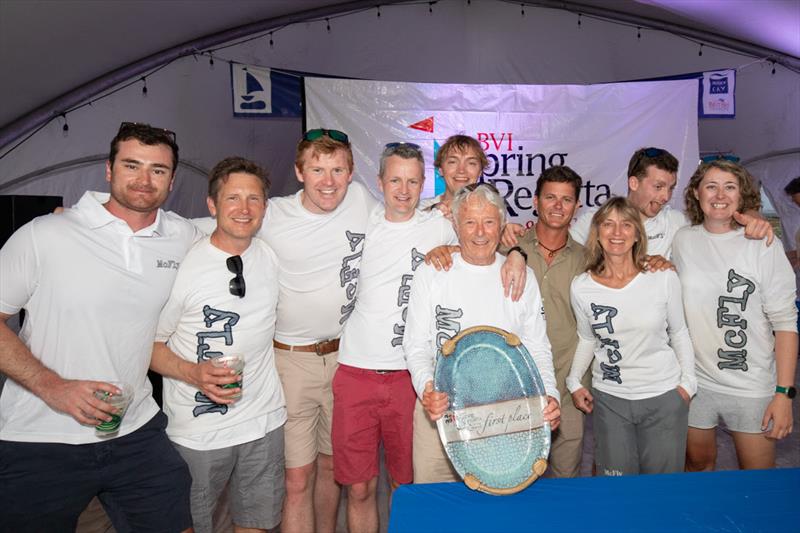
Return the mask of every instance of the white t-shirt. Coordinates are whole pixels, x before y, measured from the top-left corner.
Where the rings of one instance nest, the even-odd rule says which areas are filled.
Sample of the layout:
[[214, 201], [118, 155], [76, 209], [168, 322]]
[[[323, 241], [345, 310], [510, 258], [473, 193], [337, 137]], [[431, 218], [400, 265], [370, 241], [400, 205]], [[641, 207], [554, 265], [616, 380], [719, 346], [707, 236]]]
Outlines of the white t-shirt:
[[338, 359], [339, 363], [360, 368], [375, 369], [406, 369], [402, 345], [406, 311], [415, 271], [424, 261], [425, 254], [432, 249], [443, 244], [455, 244], [457, 240], [451, 222], [442, 216], [439, 210], [422, 212], [416, 211], [410, 220], [403, 222], [390, 222], [385, 219], [385, 209], [379, 205], [371, 215], [361, 263], [355, 310], [345, 324]]
[[697, 385], [694, 370], [694, 355], [681, 304], [681, 285], [676, 273], [669, 270], [650, 273], [640, 273], [623, 288], [610, 288], [595, 281], [588, 272], [575, 277], [571, 286], [571, 299], [577, 321], [579, 342], [566, 382], [571, 393], [582, 387], [580, 380], [588, 367], [592, 364], [592, 387], [620, 398], [635, 400], [655, 397], [681, 385], [691, 397], [695, 394]]
[[[128, 382], [134, 389], [134, 398], [121, 425], [119, 436], [129, 434], [149, 421], [158, 411], [147, 375], [159, 311], [167, 298], [179, 265], [192, 243], [199, 235], [191, 224], [175, 214], [159, 210], [154, 224], [134, 233], [126, 223], [112, 215], [102, 204], [110, 195], [86, 192], [74, 207], [61, 214], [39, 217], [18, 230], [0, 251], [0, 312], [14, 314], [24, 307], [27, 313], [20, 337], [33, 354], [46, 366], [67, 379]], [[54, 411], [36, 396], [9, 379], [0, 397], [0, 440], [78, 444], [99, 442], [93, 427], [81, 425], [70, 416]]]
[[683, 287], [683, 303], [696, 355], [697, 375], [700, 386], [713, 391], [745, 397], [767, 397], [773, 395], [776, 381], [773, 331], [796, 331], [797, 316], [794, 275], [780, 240], [775, 240], [769, 248], [763, 240], [746, 239], [742, 228], [722, 234], [710, 234], [701, 224], [682, 229], [676, 237], [673, 246], [673, 256]]
[[[266, 241], [279, 258], [279, 296], [275, 340], [290, 345], [307, 345], [320, 341], [340, 337], [344, 323], [353, 311], [361, 258], [369, 214], [378, 204], [365, 187], [355, 181], [350, 183], [347, 193], [341, 204], [333, 212], [321, 214], [311, 213], [302, 204], [302, 190], [292, 195], [270, 199], [263, 225], [257, 236]], [[213, 218], [204, 218], [191, 221], [207, 233], [211, 233], [216, 225]]]
[[286, 411], [283, 393], [274, 362], [273, 340], [278, 294], [278, 261], [273, 251], [261, 239], [255, 239], [241, 256], [246, 290], [244, 299], [229, 292], [229, 282], [233, 275], [227, 268], [226, 261], [230, 255], [211, 244], [207, 236], [188, 252], [179, 270], [169, 298], [159, 318], [156, 340], [167, 343], [170, 349], [185, 360], [196, 363], [208, 360], [217, 355], [242, 355], [245, 360], [241, 398], [232, 405], [216, 404], [190, 385], [182, 381], [164, 377], [164, 410], [170, 419], [166, 431], [171, 440], [183, 446], [198, 450], [212, 450], [236, 445], [259, 439], [286, 422]]
[[[657, 215], [643, 220], [648, 239], [647, 250], [647, 255], [660, 255], [666, 258], [670, 258], [670, 249], [675, 235], [679, 229], [688, 225], [689, 221], [683, 212], [672, 209], [670, 205], [664, 205]], [[572, 238], [585, 246], [591, 226], [592, 218], [599, 208], [593, 208], [583, 213], [570, 227], [569, 231]]]
[[[501, 269], [504, 259], [498, 253], [492, 265], [480, 266], [469, 264], [458, 254], [454, 254], [450, 271], [437, 271], [431, 266], [421, 265], [416, 274], [409, 304], [403, 346], [415, 390], [421, 399], [427, 381], [433, 380], [435, 356], [444, 342], [468, 327], [483, 325], [497, 327], [518, 335], [535, 362], [548, 395], [558, 400], [560, 396], [557, 390], [550, 346], [546, 333], [546, 325], [542, 310], [542, 303], [537, 283], [526, 283], [521, 300], [514, 302], [505, 296], [501, 281]], [[533, 271], [528, 267], [527, 274], [529, 280], [535, 279]]]

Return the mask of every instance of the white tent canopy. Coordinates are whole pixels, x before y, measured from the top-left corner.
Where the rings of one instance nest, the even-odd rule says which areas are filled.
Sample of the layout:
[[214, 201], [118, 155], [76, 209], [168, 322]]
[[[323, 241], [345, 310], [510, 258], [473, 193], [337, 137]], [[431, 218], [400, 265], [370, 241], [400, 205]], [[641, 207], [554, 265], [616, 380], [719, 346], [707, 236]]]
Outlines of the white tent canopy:
[[[646, 79], [727, 68], [737, 68], [736, 119], [701, 119], [699, 126], [700, 152], [734, 153], [747, 161], [778, 152], [798, 153], [800, 138], [800, 3], [788, 1], [509, 2], [498, 0], [442, 0], [435, 2], [236, 1], [232, 2], [38, 1], [6, 0], [0, 4], [0, 64], [5, 75], [1, 88], [0, 129], [6, 144], [0, 148], [0, 194], [59, 194], [69, 206], [86, 188], [104, 189], [103, 166], [109, 141], [122, 121], [147, 122], [177, 131], [183, 163], [169, 206], [185, 215], [205, 214], [205, 172], [220, 158], [235, 154], [255, 159], [271, 170], [275, 195], [296, 191], [292, 168], [295, 145], [303, 124], [299, 118], [233, 118], [228, 61], [342, 77], [366, 79], [456, 83], [579, 84]], [[800, 174], [796, 159], [767, 157], [754, 167], [774, 197], [786, 181]], [[247, 23], [225, 43], [209, 36]], [[132, 82], [130, 86], [85, 106], [80, 105]], [[175, 56], [165, 67], [158, 60]], [[92, 90], [107, 85], [105, 92], [94, 94]], [[208, 51], [217, 59], [210, 66]]]

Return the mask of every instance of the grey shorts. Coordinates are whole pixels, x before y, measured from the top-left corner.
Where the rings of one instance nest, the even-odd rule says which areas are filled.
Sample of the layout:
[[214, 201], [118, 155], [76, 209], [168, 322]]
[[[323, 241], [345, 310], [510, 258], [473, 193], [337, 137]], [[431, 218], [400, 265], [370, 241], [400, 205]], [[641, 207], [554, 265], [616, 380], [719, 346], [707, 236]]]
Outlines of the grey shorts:
[[758, 434], [762, 433], [761, 425], [765, 411], [772, 400], [773, 396], [758, 398], [753, 398], [729, 395], [699, 388], [691, 403], [689, 413], [689, 426], [698, 429], [708, 429], [715, 428], [721, 421], [729, 430], [737, 432]]
[[191, 498], [191, 511], [195, 533], [213, 533], [212, 517], [222, 490], [228, 485], [229, 504], [234, 525], [245, 528], [268, 529], [276, 527], [280, 521], [285, 490], [284, 485], [284, 474], [285, 468], [283, 427], [281, 426], [260, 439], [231, 447], [214, 450], [194, 450], [175, 444], [176, 448], [188, 465], [192, 477]]

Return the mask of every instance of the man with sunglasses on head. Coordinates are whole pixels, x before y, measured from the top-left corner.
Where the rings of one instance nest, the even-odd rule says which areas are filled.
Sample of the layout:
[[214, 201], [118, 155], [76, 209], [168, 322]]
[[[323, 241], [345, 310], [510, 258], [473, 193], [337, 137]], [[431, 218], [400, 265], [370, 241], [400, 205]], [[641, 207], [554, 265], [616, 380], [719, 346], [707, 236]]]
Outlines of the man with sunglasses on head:
[[434, 247], [457, 242], [451, 223], [439, 210], [417, 211], [417, 207], [424, 182], [424, 157], [417, 144], [394, 142], [386, 145], [380, 157], [378, 185], [384, 196], [384, 205], [375, 209], [370, 216], [360, 269], [355, 309], [345, 325], [339, 355], [339, 366], [333, 381], [334, 406], [333, 425], [334, 473], [337, 481], [348, 488], [347, 511], [349, 532], [354, 533], [377, 532], [379, 528], [376, 496], [379, 471], [379, 449], [382, 442], [391, 489], [413, 482], [412, 447], [413, 415], [416, 398], [406, 366], [402, 346], [406, 310], [415, 270], [424, 262], [425, 254]]
[[[164, 433], [167, 420], [153, 400], [147, 374], [158, 315], [169, 293], [179, 263], [198, 236], [192, 224], [160, 208], [172, 188], [179, 150], [173, 132], [141, 124], [123, 123], [112, 142], [105, 173], [111, 195], [87, 192], [76, 205], [62, 214], [40, 217], [20, 228], [0, 251], [0, 370], [10, 378], [0, 398], [0, 522], [4, 531], [75, 531], [78, 517], [93, 497], [97, 495], [118, 532], [180, 531], [190, 529], [189, 490], [191, 481], [187, 467]], [[101, 398], [121, 393], [111, 382], [124, 382], [133, 388], [133, 399], [116, 434], [103, 438], [96, 436], [94, 427], [120, 413]], [[28, 312], [19, 338], [5, 325], [9, 317], [23, 308]]]
[[279, 525], [284, 495], [284, 444], [283, 425], [287, 418], [284, 398], [274, 361], [273, 341], [278, 297], [278, 258], [263, 240], [253, 238], [261, 227], [266, 212], [269, 181], [265, 171], [253, 162], [236, 156], [221, 160], [210, 173], [207, 203], [217, 228], [188, 252], [179, 269], [169, 298], [160, 315], [150, 368], [164, 376], [164, 411], [169, 416], [168, 436], [188, 464], [192, 477], [192, 515], [195, 533], [212, 533], [212, 516], [219, 497], [226, 485], [230, 486], [230, 509], [236, 531], [264, 531]]
[[296, 194], [272, 199], [258, 237], [264, 239], [277, 255], [279, 292], [274, 342], [276, 363], [285, 394], [288, 418], [285, 426], [286, 492], [281, 529], [284, 533], [331, 532], [335, 530], [340, 493], [339, 485], [334, 481], [331, 436], [333, 401], [331, 382], [336, 369], [340, 335], [344, 324], [354, 307], [357, 282], [368, 217], [376, 202], [364, 186], [352, 182], [353, 157], [347, 134], [337, 130], [313, 129], [305, 132], [297, 147], [295, 161], [295, 175], [303, 187]]

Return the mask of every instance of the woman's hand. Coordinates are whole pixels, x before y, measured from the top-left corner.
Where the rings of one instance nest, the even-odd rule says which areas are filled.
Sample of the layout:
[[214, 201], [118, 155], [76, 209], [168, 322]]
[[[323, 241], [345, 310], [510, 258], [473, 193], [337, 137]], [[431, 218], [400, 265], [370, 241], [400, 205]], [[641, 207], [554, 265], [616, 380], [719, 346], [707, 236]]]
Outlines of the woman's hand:
[[572, 393], [573, 402], [576, 408], [587, 414], [591, 413], [593, 409], [593, 397], [589, 391], [585, 387], [581, 387], [581, 388]]

